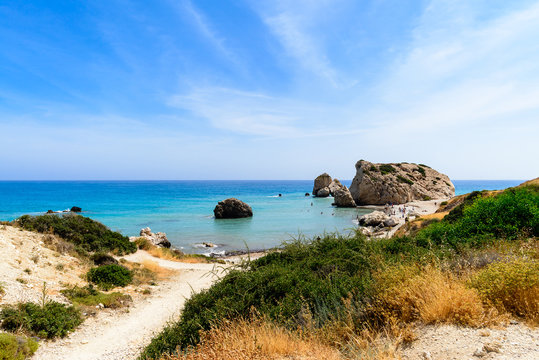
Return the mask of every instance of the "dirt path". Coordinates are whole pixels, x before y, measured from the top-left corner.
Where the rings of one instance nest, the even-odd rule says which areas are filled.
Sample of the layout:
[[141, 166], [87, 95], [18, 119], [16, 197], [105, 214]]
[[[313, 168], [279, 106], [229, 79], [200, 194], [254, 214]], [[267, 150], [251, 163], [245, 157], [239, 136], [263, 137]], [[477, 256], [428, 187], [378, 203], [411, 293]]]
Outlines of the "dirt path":
[[136, 359], [140, 352], [151, 340], [154, 335], [162, 330], [168, 321], [177, 319], [186, 300], [193, 293], [209, 287], [216, 278], [211, 273], [214, 268], [214, 264], [194, 264], [174, 262], [154, 258], [144, 252], [140, 251], [125, 258], [130, 261], [140, 262], [146, 259], [150, 259], [163, 267], [178, 270], [178, 274], [159, 285], [152, 295], [135, 302], [131, 307], [124, 311], [100, 311], [96, 317], [87, 319], [75, 332], [65, 339], [54, 342], [42, 343], [32, 359], [37, 360], [95, 360], [123, 360]]

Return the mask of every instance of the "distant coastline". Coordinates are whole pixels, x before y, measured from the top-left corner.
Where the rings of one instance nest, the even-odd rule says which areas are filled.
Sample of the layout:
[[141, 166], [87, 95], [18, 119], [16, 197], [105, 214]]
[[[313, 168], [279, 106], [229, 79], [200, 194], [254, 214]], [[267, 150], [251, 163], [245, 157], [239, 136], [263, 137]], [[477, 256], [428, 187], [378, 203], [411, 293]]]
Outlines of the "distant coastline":
[[[300, 236], [310, 236], [326, 232], [346, 232], [355, 227], [354, 220], [371, 209], [336, 209], [331, 206], [332, 199], [314, 199], [304, 195], [312, 190], [312, 180], [254, 180], [148, 181], [0, 181], [0, 220], [9, 221], [23, 214], [40, 214], [49, 210], [63, 210], [75, 205], [83, 208], [83, 214], [104, 223], [111, 228], [129, 236], [137, 235], [141, 228], [149, 226], [154, 230], [166, 232], [173, 245], [187, 252], [204, 253], [209, 250], [195, 247], [199, 243], [210, 242], [220, 245], [215, 251], [246, 251], [246, 244], [250, 249], [262, 250], [274, 247], [285, 241]], [[238, 196], [253, 206], [256, 215], [251, 219], [242, 219], [224, 222], [214, 221], [212, 211], [217, 201], [232, 196]], [[523, 180], [454, 180], [457, 195], [483, 189], [489, 190], [502, 189], [520, 184]], [[343, 185], [349, 186], [352, 180], [342, 180]], [[284, 194], [279, 198], [278, 193]]]

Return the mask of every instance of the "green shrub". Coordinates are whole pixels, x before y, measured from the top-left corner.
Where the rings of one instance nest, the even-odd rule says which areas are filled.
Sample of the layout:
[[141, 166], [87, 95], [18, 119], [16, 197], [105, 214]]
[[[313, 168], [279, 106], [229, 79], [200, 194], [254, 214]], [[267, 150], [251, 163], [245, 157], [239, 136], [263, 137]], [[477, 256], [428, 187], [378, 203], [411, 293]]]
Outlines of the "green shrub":
[[111, 264], [109, 265], [103, 265], [96, 268], [90, 269], [87, 274], [87, 279], [88, 281], [97, 285], [104, 290], [108, 290], [116, 286], [123, 287], [131, 283], [133, 276], [131, 271], [124, 267], [119, 265]]
[[58, 337], [64, 337], [72, 330], [82, 323], [83, 319], [80, 313], [76, 308], [55, 302], [49, 302], [41, 306], [34, 303], [20, 303], [15, 306], [7, 306], [0, 311], [0, 320], [2, 320], [1, 327], [6, 330], [13, 331], [22, 330], [34, 335], [44, 338], [52, 339]]
[[107, 252], [114, 251], [121, 255], [136, 252], [136, 245], [129, 241], [128, 237], [124, 236], [117, 232], [112, 231], [102, 224], [89, 218], [79, 215], [59, 215], [50, 214], [46, 215], [36, 216], [24, 215], [14, 222], [26, 230], [48, 233], [52, 232], [75, 245], [77, 252], [84, 254], [88, 252], [96, 252], [100, 251]]
[[4, 333], [0, 333], [0, 360], [23, 360], [28, 358], [34, 354], [38, 347], [38, 343], [33, 339], [15, 335]]
[[118, 261], [113, 257], [105, 253], [102, 252], [98, 252], [90, 256], [90, 260], [92, 260], [93, 261], [95, 265], [100, 266], [98, 265], [103, 265], [118, 264]]
[[419, 242], [430, 242], [440, 245], [448, 245], [457, 251], [464, 246], [477, 246], [491, 242], [495, 239], [504, 239], [513, 240], [520, 237], [539, 236], [539, 194], [523, 187], [507, 190], [495, 196], [481, 197], [481, 193], [473, 193], [469, 195], [463, 204], [456, 207], [440, 222], [432, 225], [420, 231], [417, 236]]
[[248, 270], [231, 270], [221, 281], [210, 288], [195, 295], [187, 301], [180, 321], [165, 328], [151, 343], [145, 350], [141, 358], [148, 357], [152, 358], [159, 357], [162, 353], [174, 351], [177, 346], [184, 347], [199, 341], [199, 330], [207, 329], [217, 320], [250, 315], [253, 308], [261, 314], [290, 327], [297, 327], [301, 322], [301, 314], [308, 309], [314, 316], [313, 321], [321, 326], [342, 303], [342, 299], [353, 293], [362, 294], [367, 292], [371, 284], [369, 274], [373, 261], [369, 260], [367, 242], [363, 236], [357, 235], [352, 237], [330, 236], [316, 239], [310, 244], [300, 241], [288, 244], [279, 252], [272, 253], [251, 263]]
[[392, 165], [388, 164], [383, 164], [379, 166], [379, 171], [383, 174], [381, 175], [385, 175], [389, 173], [393, 173], [397, 171], [396, 170]]
[[76, 286], [72, 288], [63, 290], [60, 292], [75, 304], [87, 306], [95, 306], [101, 304], [106, 308], [120, 308], [128, 305], [132, 300], [130, 296], [117, 292], [109, 293], [109, 294], [98, 291], [91, 285], [84, 287], [78, 287]]
[[446, 206], [448, 203], [448, 201], [444, 201], [439, 204], [442, 206]]
[[376, 166], [372, 165], [370, 165], [372, 166], [368, 169], [373, 172], [378, 172], [378, 168]]
[[411, 185], [412, 185], [415, 183], [409, 179], [406, 178], [400, 175], [397, 175], [397, 178], [399, 182], [405, 183]]
[[418, 167], [413, 169], [413, 171], [417, 171], [418, 172], [423, 176], [425, 176], [425, 169], [423, 167], [419, 166]]
[[493, 304], [499, 309], [503, 311], [509, 311], [515, 315], [529, 318], [533, 320], [539, 321], [539, 263], [535, 261], [519, 259], [507, 262], [500, 262], [491, 264], [482, 270], [471, 280], [470, 285], [478, 290], [481, 296], [485, 301]]

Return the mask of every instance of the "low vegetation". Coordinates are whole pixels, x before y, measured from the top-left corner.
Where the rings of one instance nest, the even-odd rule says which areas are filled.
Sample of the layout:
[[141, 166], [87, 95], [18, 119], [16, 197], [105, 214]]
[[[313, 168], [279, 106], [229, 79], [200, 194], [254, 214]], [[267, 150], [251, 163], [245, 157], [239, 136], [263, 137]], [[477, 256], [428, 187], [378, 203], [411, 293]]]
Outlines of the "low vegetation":
[[42, 338], [53, 339], [59, 337], [64, 337], [71, 331], [81, 324], [83, 320], [79, 310], [72, 306], [69, 306], [55, 302], [50, 301], [40, 305], [30, 302], [4, 307], [0, 312], [1, 328], [10, 332], [22, 331], [30, 335], [37, 336]]
[[[370, 241], [358, 233], [349, 237], [331, 234], [308, 241], [301, 239], [284, 245], [282, 249], [231, 271], [211, 288], [195, 295], [186, 304], [181, 319], [165, 328], [144, 351], [140, 359], [159, 359], [163, 354], [186, 350], [185, 359], [234, 357], [234, 349], [262, 349], [285, 333], [297, 345], [304, 341], [329, 346], [345, 357], [363, 356], [374, 351], [382, 358], [394, 354], [395, 344], [413, 340], [412, 325], [416, 323], [450, 323], [471, 326], [481, 326], [501, 321], [505, 312], [533, 322], [537, 315], [539, 248], [536, 241], [539, 231], [539, 194], [536, 188], [524, 187], [485, 197], [474, 197], [446, 219], [433, 221], [413, 235]], [[380, 336], [392, 339], [392, 346], [373, 349], [373, 345]], [[261, 329], [271, 329], [271, 339], [262, 340]], [[251, 320], [254, 311], [263, 322]]]
[[102, 265], [98, 267], [90, 269], [86, 276], [87, 280], [92, 283], [98, 285], [101, 289], [106, 290], [112, 289], [114, 287], [122, 287], [126, 286], [131, 283], [133, 279], [133, 275], [131, 271], [123, 266], [114, 264], [107, 265]]
[[185, 254], [180, 250], [172, 248], [166, 248], [153, 245], [149, 240], [143, 237], [140, 237], [134, 241], [139, 249], [147, 251], [152, 256], [166, 260], [177, 261], [191, 263], [225, 263], [222, 259], [218, 259], [210, 257], [200, 254]]
[[61, 293], [69, 299], [74, 305], [89, 306], [93, 307], [101, 304], [105, 308], [110, 308], [114, 309], [128, 306], [133, 301], [129, 295], [125, 295], [119, 292], [104, 293], [97, 290], [91, 285], [83, 287], [76, 286], [71, 288], [62, 290]]
[[409, 185], [413, 185], [414, 183], [413, 181], [400, 175], [397, 175], [397, 180], [402, 183], [405, 183]]
[[396, 170], [392, 165], [388, 164], [383, 164], [379, 166], [379, 170], [383, 176], [389, 173], [393, 173], [397, 171]]
[[84, 255], [95, 252], [113, 252], [119, 255], [132, 253], [136, 251], [136, 245], [129, 241], [129, 238], [109, 229], [104, 225], [92, 219], [79, 215], [64, 215], [49, 214], [45, 215], [37, 216], [24, 215], [13, 222], [15, 224], [26, 230], [58, 235], [58, 236], [74, 245], [77, 252]]
[[28, 358], [32, 356], [38, 348], [38, 344], [35, 340], [23, 336], [10, 334], [6, 333], [0, 333], [0, 360], [23, 360]]
[[501, 312], [508, 312], [514, 315], [526, 318], [533, 323], [539, 324], [539, 262], [529, 259], [512, 259], [514, 260], [503, 261], [490, 264], [475, 275], [469, 283], [473, 288], [477, 289], [484, 301], [494, 305]]

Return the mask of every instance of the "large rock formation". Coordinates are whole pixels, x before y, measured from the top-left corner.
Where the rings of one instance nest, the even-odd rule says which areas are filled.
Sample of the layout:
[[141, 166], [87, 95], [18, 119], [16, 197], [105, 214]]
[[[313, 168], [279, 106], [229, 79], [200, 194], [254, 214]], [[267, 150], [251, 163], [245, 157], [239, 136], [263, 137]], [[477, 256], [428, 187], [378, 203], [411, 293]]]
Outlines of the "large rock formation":
[[329, 186], [332, 182], [332, 179], [330, 175], [326, 173], [324, 173], [320, 175], [314, 180], [314, 185], [313, 190], [312, 192], [313, 196], [319, 196], [318, 194], [319, 190], [323, 189], [324, 188], [328, 188], [328, 195], [319, 197], [327, 197], [329, 194]]
[[165, 233], [162, 232], [152, 233], [150, 228], [148, 227], [141, 229], [140, 236], [148, 240], [154, 245], [162, 247], [168, 248], [172, 247], [170, 242], [167, 238]]
[[251, 207], [247, 204], [237, 199], [233, 198], [230, 198], [219, 202], [214, 209], [214, 214], [217, 219], [233, 218], [237, 218], [252, 217], [253, 213]]
[[342, 185], [342, 187], [336, 189], [333, 194], [334, 198], [334, 204], [338, 207], [353, 207], [357, 206], [349, 190], [346, 186]]
[[336, 178], [331, 181], [331, 182], [328, 186], [329, 191], [331, 196], [334, 196], [335, 191], [342, 188], [344, 185]]
[[399, 204], [417, 200], [443, 199], [453, 197], [455, 193], [455, 188], [448, 176], [440, 173], [425, 165], [404, 163], [376, 164], [363, 160], [356, 162], [356, 174], [350, 187], [350, 191], [357, 205], [363, 205], [369, 204], [378, 205], [382, 205], [388, 203]]

